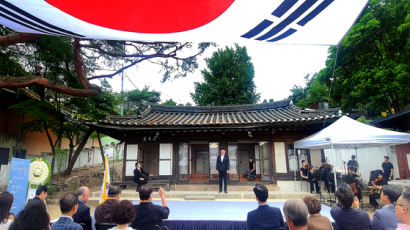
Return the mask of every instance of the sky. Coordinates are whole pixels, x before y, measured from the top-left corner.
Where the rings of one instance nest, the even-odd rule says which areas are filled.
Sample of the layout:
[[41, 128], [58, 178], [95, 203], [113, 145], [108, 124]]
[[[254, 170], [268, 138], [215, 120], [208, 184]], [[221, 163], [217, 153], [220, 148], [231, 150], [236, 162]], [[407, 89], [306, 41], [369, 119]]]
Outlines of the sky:
[[[324, 68], [328, 53], [328, 46], [287, 45], [282, 45], [253, 43], [249, 43], [240, 44], [247, 47], [248, 54], [251, 58], [255, 71], [254, 81], [256, 86], [256, 92], [260, 94], [260, 103], [265, 99], [273, 99], [276, 101], [286, 99], [290, 94], [290, 89], [295, 85], [305, 85], [304, 77], [308, 74], [313, 74]], [[199, 68], [194, 73], [190, 73], [184, 78], [171, 79], [164, 83], [160, 83], [163, 75], [159, 66], [146, 62], [142, 62], [135, 68], [128, 69], [125, 73], [131, 80], [131, 82], [125, 77], [124, 84], [124, 91], [129, 91], [135, 89], [135, 85], [139, 90], [148, 85], [151, 90], [160, 91], [162, 103], [170, 98], [179, 104], [194, 103], [190, 95], [194, 90], [194, 82], [204, 81], [200, 70], [206, 69], [205, 59], [210, 57], [219, 48], [223, 48], [226, 46], [234, 47], [234, 44], [218, 44], [217, 47], [211, 47], [202, 55], [198, 59]], [[112, 79], [107, 79], [112, 86], [114, 91], [121, 92], [121, 76], [117, 75]]]

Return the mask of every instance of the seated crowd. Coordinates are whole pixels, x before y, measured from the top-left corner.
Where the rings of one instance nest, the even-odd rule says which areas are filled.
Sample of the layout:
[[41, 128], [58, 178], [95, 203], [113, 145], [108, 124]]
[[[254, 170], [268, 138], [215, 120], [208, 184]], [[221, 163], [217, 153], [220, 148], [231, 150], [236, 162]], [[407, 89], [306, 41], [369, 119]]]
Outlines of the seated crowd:
[[[123, 229], [128, 230], [136, 229], [140, 230], [167, 229], [162, 220], [168, 218], [170, 212], [165, 199], [165, 191], [160, 187], [158, 192], [163, 205], [156, 205], [152, 203], [153, 189], [148, 185], [142, 185], [139, 189], [140, 202], [135, 205], [129, 200], [120, 200], [121, 190], [118, 186], [110, 186], [108, 193], [108, 199], [103, 203], [97, 206], [94, 213], [95, 225], [92, 224], [90, 209], [86, 204], [89, 198], [90, 190], [84, 186], [79, 188], [76, 193], [66, 193], [59, 199], [59, 204], [62, 215], [50, 225], [50, 218], [44, 201], [47, 196], [47, 186], [40, 186], [36, 192], [36, 197], [28, 201], [23, 210], [15, 217], [10, 211], [14, 199], [12, 194], [6, 192], [0, 193], [0, 230], [74, 230], [93, 229], [97, 226], [104, 225], [104, 229], [117, 230]], [[249, 230], [270, 229], [284, 229], [297, 230], [301, 229], [324, 230], [336, 229], [341, 230], [365, 230], [370, 229], [385, 230], [396, 229], [401, 230], [410, 228], [410, 190], [407, 186], [404, 190], [400, 185], [385, 185], [381, 192], [381, 201], [385, 206], [374, 213], [373, 220], [369, 217], [368, 213], [360, 209], [355, 204], [355, 196], [349, 187], [339, 187], [336, 192], [337, 205], [331, 209], [330, 213], [334, 221], [333, 226], [327, 217], [320, 215], [321, 203], [313, 196], [308, 196], [301, 200], [287, 200], [284, 204], [283, 210], [284, 218], [279, 208], [269, 206], [267, 202], [269, 191], [263, 184], [256, 184], [253, 190], [258, 204], [258, 208], [248, 213], [245, 227]]]

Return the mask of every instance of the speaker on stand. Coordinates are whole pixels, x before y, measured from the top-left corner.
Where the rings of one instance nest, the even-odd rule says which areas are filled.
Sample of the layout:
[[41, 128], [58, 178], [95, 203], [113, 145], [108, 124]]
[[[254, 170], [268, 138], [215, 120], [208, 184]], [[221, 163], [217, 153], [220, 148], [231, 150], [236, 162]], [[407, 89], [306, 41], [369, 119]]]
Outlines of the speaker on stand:
[[26, 150], [24, 149], [16, 149], [16, 152], [15, 157], [17, 158], [26, 159]]

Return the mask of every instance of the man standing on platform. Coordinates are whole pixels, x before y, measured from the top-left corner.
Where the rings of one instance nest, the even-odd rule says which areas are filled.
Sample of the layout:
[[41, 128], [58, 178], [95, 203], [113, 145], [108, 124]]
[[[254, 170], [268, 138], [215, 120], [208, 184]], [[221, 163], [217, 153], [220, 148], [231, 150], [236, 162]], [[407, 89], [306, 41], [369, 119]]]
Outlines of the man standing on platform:
[[222, 191], [222, 178], [224, 181], [224, 192], [227, 193], [227, 179], [229, 172], [230, 167], [229, 158], [225, 153], [225, 149], [221, 149], [221, 153], [217, 158], [217, 160], [216, 169], [219, 175], [219, 193], [223, 192]]
[[281, 212], [279, 208], [269, 206], [267, 203], [267, 199], [269, 194], [268, 190], [265, 185], [261, 184], [256, 184], [253, 190], [255, 194], [259, 207], [256, 209], [248, 213], [247, 218], [247, 230], [260, 229], [273, 229], [277, 228], [284, 227], [284, 223], [283, 218]]
[[393, 165], [390, 161], [389, 163], [389, 156], [384, 156], [384, 162], [382, 163], [383, 173], [383, 178], [387, 181], [391, 181], [393, 177]]

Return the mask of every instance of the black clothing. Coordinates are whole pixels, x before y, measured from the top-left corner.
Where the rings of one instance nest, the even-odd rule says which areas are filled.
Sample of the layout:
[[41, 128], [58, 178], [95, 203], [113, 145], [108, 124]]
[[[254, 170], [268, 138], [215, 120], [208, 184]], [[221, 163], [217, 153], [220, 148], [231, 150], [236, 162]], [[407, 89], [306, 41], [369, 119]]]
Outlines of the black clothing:
[[249, 171], [252, 171], [254, 168], [254, 162], [249, 162]]
[[352, 171], [357, 172], [357, 170], [359, 166], [358, 162], [355, 160], [349, 160], [347, 164], [347, 167], [352, 169]]
[[72, 217], [74, 221], [75, 222], [81, 224], [79, 223], [84, 223], [87, 227], [90, 230], [92, 229], [92, 220], [90, 214], [90, 209], [89, 207], [85, 205], [83, 201], [79, 199], [78, 202], [78, 207], [77, 211]]
[[219, 192], [223, 191], [222, 190], [222, 180], [224, 180], [224, 191], [227, 192], [227, 172], [230, 168], [230, 164], [228, 155], [226, 153], [223, 158], [223, 162], [221, 159], [221, 155], [220, 154], [217, 158], [217, 162], [216, 169], [218, 170], [219, 176]]
[[330, 191], [335, 192], [334, 183], [334, 175], [331, 173], [330, 172], [331, 168], [329, 167], [325, 167], [322, 165], [319, 169], [319, 171], [320, 179], [324, 181], [326, 189], [327, 189], [328, 193], [330, 193]]
[[382, 163], [383, 173], [383, 178], [387, 181], [388, 181], [391, 174], [391, 170], [393, 169], [393, 164], [390, 162], [384, 162]]
[[[376, 200], [380, 198], [380, 195], [381, 191], [376, 191], [378, 192], [374, 192], [374, 193], [369, 195], [369, 203], [373, 205], [376, 209], [379, 205], [378, 201]], [[387, 185], [387, 181], [383, 178], [381, 181], [373, 183], [376, 185], [379, 186]]]
[[98, 223], [113, 223], [112, 216], [112, 211], [113, 207], [119, 203], [119, 201], [115, 199], [107, 199], [105, 202], [99, 205], [95, 208], [94, 214], [95, 222]]
[[135, 219], [133, 221], [130, 226], [131, 227], [135, 229], [150, 229], [153, 227], [151, 226], [159, 225], [162, 229], [163, 224], [162, 219], [167, 219], [169, 215], [169, 208], [153, 204], [152, 202], [142, 202], [138, 205], [135, 205], [134, 208], [136, 215]]
[[[310, 172], [309, 168], [305, 168], [303, 167], [299, 170], [301, 170], [303, 176], [307, 176], [308, 178], [309, 179], [303, 178], [301, 178], [305, 181], [308, 181], [310, 184], [310, 192], [313, 193], [313, 191], [316, 191], [316, 193], [320, 193], [320, 188], [318, 183], [318, 179], [317, 181]], [[315, 189], [317, 190], [314, 190]]]
[[[149, 179], [149, 174], [147, 173], [141, 168], [140, 169], [136, 168], [134, 171], [134, 176], [133, 178], [134, 182], [138, 184], [137, 186], [137, 190], [142, 185], [147, 184], [147, 183]], [[145, 179], [143, 180], [139, 179], [142, 178], [141, 177]]]
[[350, 184], [355, 183], [358, 189], [358, 193], [357, 196], [359, 200], [362, 200], [361, 188], [360, 187], [360, 182], [358, 178], [358, 175], [354, 174], [348, 174], [346, 177], [346, 183], [350, 185]]

